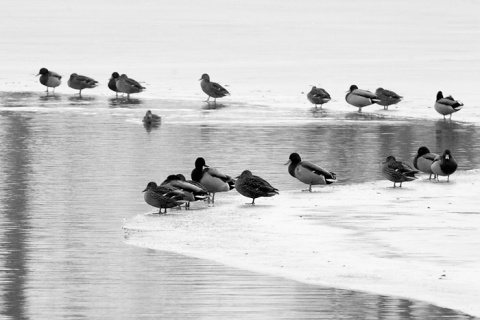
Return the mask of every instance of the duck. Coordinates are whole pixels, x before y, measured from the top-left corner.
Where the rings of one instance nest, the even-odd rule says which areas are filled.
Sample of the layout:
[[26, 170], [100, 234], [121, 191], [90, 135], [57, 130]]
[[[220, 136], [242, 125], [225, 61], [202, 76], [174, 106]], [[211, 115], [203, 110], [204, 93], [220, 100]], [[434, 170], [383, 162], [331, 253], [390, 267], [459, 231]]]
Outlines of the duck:
[[38, 73], [37, 76], [41, 75], [40, 76], [39, 80], [41, 84], [47, 87], [47, 93], [49, 92], [48, 90], [49, 88], [53, 88], [53, 94], [54, 92], [56, 87], [57, 87], [61, 84], [61, 80], [62, 76], [57, 73], [53, 71], [49, 71], [47, 68], [41, 68]]
[[278, 189], [277, 189], [270, 185], [267, 181], [260, 177], [252, 174], [252, 172], [248, 170], [244, 170], [241, 175], [236, 178], [235, 185], [235, 189], [242, 195], [248, 198], [253, 198], [251, 205], [255, 205], [255, 199], [261, 197], [271, 197], [275, 195], [279, 194]]
[[369, 91], [360, 89], [355, 85], [351, 85], [349, 91], [347, 91], [347, 94], [345, 98], [347, 102], [351, 105], [359, 108], [359, 112], [361, 112], [363, 107], [370, 105], [374, 103], [378, 103], [380, 101], [377, 97], [376, 95]]
[[182, 199], [188, 201], [186, 207], [189, 208], [189, 202], [193, 201], [204, 200], [208, 199], [208, 190], [202, 185], [196, 182], [192, 181], [186, 181], [184, 176], [180, 174], [172, 174], [167, 177], [161, 184], [161, 186], [167, 186], [174, 189], [177, 193], [178, 196], [180, 194], [177, 192], [183, 193], [183, 198], [177, 196], [176, 199]]
[[72, 73], [67, 83], [69, 87], [73, 88], [71, 89], [79, 90], [79, 95], [81, 98], [81, 92], [83, 89], [96, 87], [98, 83], [98, 81], [86, 76], [75, 74], [77, 73]]
[[289, 174], [293, 177], [304, 183], [309, 185], [308, 191], [312, 193], [312, 185], [320, 185], [331, 184], [337, 182], [336, 173], [328, 171], [308, 161], [303, 161], [298, 153], [291, 153], [289, 157], [289, 161], [284, 165], [289, 165], [288, 170]]
[[130, 78], [125, 74], [123, 74], [117, 79], [116, 84], [116, 86], [119, 92], [122, 92], [127, 94], [127, 99], [130, 99], [130, 94], [142, 92], [142, 91], [146, 88], [141, 85], [135, 80]]
[[384, 89], [380, 87], [378, 89], [377, 87], [375, 94], [377, 97], [379, 101], [377, 104], [384, 106], [384, 110], [388, 110], [388, 106], [391, 105], [396, 104], [401, 101], [404, 98], [391, 90]]
[[214, 205], [215, 193], [220, 192], [225, 192], [231, 190], [235, 187], [235, 182], [233, 178], [228, 175], [222, 173], [218, 170], [207, 165], [204, 158], [200, 157], [195, 160], [195, 167], [191, 173], [191, 179], [202, 184], [208, 191], [212, 196], [211, 200]]
[[[176, 189], [166, 186], [159, 186], [154, 182], [149, 182], [146, 188], [141, 192], [144, 192], [144, 199], [146, 203], [154, 207], [159, 208], [159, 213], [167, 213], [167, 208], [171, 208], [179, 206], [185, 202], [179, 201], [172, 196], [171, 192]], [[164, 212], [162, 212], [162, 208], [164, 208]]]
[[317, 108], [317, 104], [319, 104], [321, 110], [323, 105], [331, 100], [331, 98], [328, 92], [322, 88], [318, 88], [314, 85], [311, 90], [307, 95], [307, 99], [313, 104], [315, 105], [315, 108]]
[[120, 92], [117, 87], [116, 84], [117, 81], [120, 76], [118, 72], [113, 72], [110, 79], [109, 80], [108, 84], [108, 88], [116, 93], [116, 98], [118, 98], [118, 92]]
[[435, 110], [444, 117], [444, 121], [446, 115], [450, 115], [450, 121], [452, 117], [452, 114], [462, 109], [463, 103], [454, 99], [451, 95], [446, 97], [443, 97], [443, 95], [442, 91], [438, 91], [436, 98], [436, 100], [434, 106]]
[[439, 181], [439, 176], [447, 176], [447, 182], [449, 182], [449, 176], [454, 173], [457, 169], [458, 165], [451, 153], [450, 149], [446, 149], [442, 155], [438, 155], [433, 162], [431, 166], [431, 170], [435, 175], [436, 173], [437, 181]]
[[396, 187], [396, 183], [400, 183], [400, 187], [402, 187], [402, 183], [412, 181], [416, 179], [415, 174], [420, 171], [414, 169], [406, 163], [401, 161], [397, 161], [394, 156], [388, 156], [385, 162], [383, 162], [382, 171], [383, 175], [390, 181], [394, 182], [394, 188]]
[[143, 119], [143, 122], [147, 124], [158, 123], [162, 122], [161, 121], [161, 117], [157, 115], [152, 113], [151, 110], [147, 110], [147, 111]]
[[430, 151], [427, 147], [423, 146], [418, 149], [417, 154], [414, 158], [413, 163], [414, 167], [418, 170], [422, 172], [430, 174], [429, 179], [430, 181], [433, 175], [435, 179], [436, 177], [431, 168], [431, 166], [433, 162], [438, 155], [439, 154], [431, 153]]
[[214, 102], [216, 102], [216, 98], [220, 98], [230, 94], [226, 89], [219, 84], [214, 82], [211, 82], [208, 74], [203, 74], [199, 80], [201, 81], [200, 86], [201, 84], [201, 88], [208, 96], [206, 102], [209, 102], [210, 97], [214, 98]]

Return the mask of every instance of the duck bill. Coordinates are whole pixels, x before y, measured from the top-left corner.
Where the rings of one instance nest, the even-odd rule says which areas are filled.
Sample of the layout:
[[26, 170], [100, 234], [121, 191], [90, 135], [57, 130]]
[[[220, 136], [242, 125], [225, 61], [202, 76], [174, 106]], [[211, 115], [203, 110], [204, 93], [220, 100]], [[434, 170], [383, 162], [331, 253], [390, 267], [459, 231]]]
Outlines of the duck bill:
[[289, 160], [283, 165], [289, 165], [291, 162], [291, 160]]

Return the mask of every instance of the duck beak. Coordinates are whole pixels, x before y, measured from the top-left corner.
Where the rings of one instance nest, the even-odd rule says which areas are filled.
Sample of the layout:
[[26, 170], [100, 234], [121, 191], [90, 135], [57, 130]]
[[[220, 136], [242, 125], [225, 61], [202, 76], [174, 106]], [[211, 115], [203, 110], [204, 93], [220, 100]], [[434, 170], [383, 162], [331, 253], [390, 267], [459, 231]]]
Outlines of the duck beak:
[[289, 160], [283, 165], [287, 165], [291, 163], [291, 160]]
[[146, 192], [148, 190], [148, 186], [146, 189], [141, 192]]

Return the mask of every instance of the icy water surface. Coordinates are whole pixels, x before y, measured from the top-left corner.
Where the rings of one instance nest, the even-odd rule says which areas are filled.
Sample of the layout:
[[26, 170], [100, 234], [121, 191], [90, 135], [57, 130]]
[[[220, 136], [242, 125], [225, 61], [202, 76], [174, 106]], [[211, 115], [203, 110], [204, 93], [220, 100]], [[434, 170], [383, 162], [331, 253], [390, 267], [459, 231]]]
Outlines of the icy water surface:
[[[451, 319], [470, 319], [466, 315], [420, 302], [309, 285], [224, 267], [211, 262], [124, 245], [123, 220], [152, 209], [143, 202], [142, 190], [150, 180], [161, 182], [168, 174], [180, 172], [188, 175], [197, 156], [204, 156], [210, 164], [234, 176], [247, 168], [261, 175], [282, 191], [304, 187], [288, 175], [285, 163], [290, 152], [298, 152], [306, 158], [337, 172], [341, 184], [380, 179], [379, 164], [389, 153], [410, 161], [419, 145], [426, 145], [437, 151], [450, 147], [460, 164], [460, 170], [474, 168], [480, 152], [478, 127], [455, 122], [400, 120], [370, 114], [322, 112], [296, 107], [281, 109], [269, 106], [229, 104], [208, 105], [198, 102], [139, 99], [128, 102], [105, 97], [91, 96], [80, 99], [72, 95], [46, 96], [42, 93], [22, 92], [4, 93], [0, 94], [0, 190], [1, 204], [0, 227], [1, 287], [0, 303], [2, 315], [11, 318], [105, 318], [113, 315], [128, 318], [163, 316], [167, 318], [257, 318], [268, 319], [291, 318]], [[163, 116], [162, 125], [146, 128], [141, 120], [147, 108]]]

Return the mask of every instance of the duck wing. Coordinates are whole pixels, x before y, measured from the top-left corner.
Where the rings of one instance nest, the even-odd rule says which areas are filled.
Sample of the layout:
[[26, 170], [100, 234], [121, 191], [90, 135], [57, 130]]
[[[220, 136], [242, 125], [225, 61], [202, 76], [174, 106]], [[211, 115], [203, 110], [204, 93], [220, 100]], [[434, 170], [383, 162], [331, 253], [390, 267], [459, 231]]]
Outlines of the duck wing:
[[299, 163], [302, 167], [318, 175], [322, 175], [326, 178], [332, 179], [336, 179], [335, 173], [331, 172], [328, 171], [308, 161], [303, 161]]

